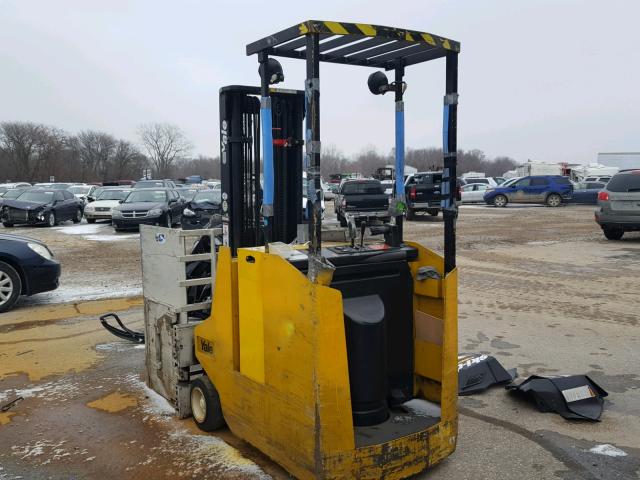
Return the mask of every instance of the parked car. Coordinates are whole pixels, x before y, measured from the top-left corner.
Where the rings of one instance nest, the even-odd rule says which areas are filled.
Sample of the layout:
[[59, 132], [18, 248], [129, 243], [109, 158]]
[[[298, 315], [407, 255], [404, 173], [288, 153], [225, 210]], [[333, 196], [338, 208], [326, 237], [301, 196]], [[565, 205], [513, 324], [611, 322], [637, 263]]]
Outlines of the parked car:
[[75, 223], [81, 222], [83, 214], [83, 203], [72, 194], [65, 190], [28, 189], [15, 199], [11, 200], [4, 200], [0, 217], [5, 227], [12, 227], [16, 224], [42, 224], [52, 227], [69, 219]]
[[471, 203], [484, 202], [484, 195], [489, 187], [487, 184], [481, 183], [472, 183], [461, 186], [461, 203]]
[[569, 200], [569, 203], [584, 204], [591, 204], [593, 205], [597, 204], [597, 199], [599, 191], [607, 184], [600, 182], [580, 182], [575, 184], [571, 200]]
[[21, 295], [32, 295], [43, 292], [54, 290], [59, 287], [60, 265], [54, 258], [53, 254], [43, 242], [26, 237], [9, 234], [0, 234], [0, 313], [5, 312], [13, 307]]
[[222, 210], [222, 199], [221, 190], [206, 189], [197, 191], [192, 199], [186, 203], [182, 217], [182, 229], [194, 229], [207, 228], [212, 218], [221, 214]]
[[348, 222], [347, 216], [353, 217], [357, 225], [363, 221], [377, 221], [388, 222], [390, 219], [388, 208], [389, 204], [389, 198], [384, 192], [380, 181], [373, 179], [346, 179], [341, 182], [339, 190], [335, 197], [334, 201], [336, 214], [341, 226], [347, 226]]
[[0, 184], [0, 194], [4, 193], [9, 190], [16, 189], [22, 189], [31, 187], [31, 184], [26, 182], [16, 182], [14, 183], [8, 183]]
[[71, 185], [67, 190], [73, 194], [77, 198], [81, 200], [85, 203], [87, 203], [87, 197], [97, 189], [98, 187], [94, 185]]
[[503, 177], [493, 177], [497, 185], [501, 185], [505, 183], [507, 179]]
[[171, 180], [142, 180], [135, 183], [132, 188], [136, 189], [145, 188], [165, 188], [176, 189], [176, 184]]
[[598, 207], [595, 212], [595, 220], [601, 227], [606, 238], [610, 240], [618, 240], [622, 238], [625, 232], [640, 230], [640, 169], [621, 171], [613, 176], [603, 189], [598, 193]]
[[4, 200], [16, 199], [19, 196], [27, 189], [25, 188], [14, 188], [4, 192], [0, 192], [0, 206], [2, 205]]
[[112, 209], [119, 205], [120, 201], [124, 199], [132, 189], [113, 188], [109, 188], [101, 191], [96, 199], [92, 202], [86, 205], [84, 209], [84, 216], [88, 223], [94, 223], [98, 220], [107, 220], [111, 221], [112, 217]]
[[572, 198], [573, 186], [571, 182], [567, 177], [550, 175], [541, 175], [539, 176], [530, 176], [524, 177], [505, 187], [501, 186], [492, 189], [488, 189], [483, 198], [487, 204], [499, 207], [504, 207], [509, 203], [540, 203], [552, 207], [557, 207]]
[[437, 216], [441, 208], [441, 202], [442, 198], [441, 193], [442, 176], [443, 172], [438, 171], [436, 172], [420, 172], [408, 176], [405, 181], [405, 195], [407, 207], [406, 217], [409, 221], [414, 217], [417, 212], [426, 212], [433, 216]]
[[498, 186], [498, 184], [496, 180], [492, 177], [462, 177], [462, 178], [465, 182], [465, 184], [476, 183], [481, 183], [494, 187]]
[[33, 185], [36, 187], [43, 188], [51, 190], [67, 190], [72, 186], [77, 185], [74, 183], [37, 183]]
[[138, 228], [140, 224], [155, 225], [162, 225], [170, 228], [180, 222], [184, 208], [185, 202], [174, 189], [164, 188], [157, 188], [153, 189], [146, 188], [142, 189], [132, 189], [121, 203], [112, 209], [112, 223], [116, 231]]
[[120, 186], [106, 186], [98, 187], [87, 195], [87, 202], [92, 202], [96, 200], [104, 191], [109, 190], [114, 190], [125, 191], [129, 192], [131, 189], [131, 187], [126, 185]]

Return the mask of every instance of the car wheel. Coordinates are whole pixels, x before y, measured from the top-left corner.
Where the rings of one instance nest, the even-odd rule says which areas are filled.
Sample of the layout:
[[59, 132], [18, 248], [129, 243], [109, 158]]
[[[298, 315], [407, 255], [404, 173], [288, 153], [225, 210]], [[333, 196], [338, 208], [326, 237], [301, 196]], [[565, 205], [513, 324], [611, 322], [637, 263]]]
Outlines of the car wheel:
[[166, 214], [166, 219], [165, 226], [168, 228], [172, 228], [173, 223], [172, 222], [171, 214], [169, 213]]
[[547, 197], [546, 202], [547, 206], [552, 207], [559, 207], [562, 203], [562, 198], [557, 194], [552, 194]]
[[17, 301], [21, 293], [22, 288], [20, 276], [12, 266], [4, 262], [0, 262], [0, 313], [7, 311], [13, 307]]
[[77, 209], [76, 212], [76, 213], [72, 221], [73, 221], [74, 224], [77, 224], [81, 222], [82, 220], [83, 214], [81, 209]]
[[345, 217], [339, 214], [338, 215], [338, 219], [341, 227], [347, 227], [347, 221]]
[[430, 210], [429, 213], [432, 217], [437, 217], [439, 213], [439, 210]]
[[605, 237], [609, 240], [620, 240], [623, 236], [625, 231], [621, 228], [611, 227], [606, 227], [608, 228], [603, 228], [603, 232]]
[[506, 196], [502, 195], [498, 195], [494, 198], [493, 205], [497, 207], [504, 207], [508, 204], [508, 200]]
[[87, 223], [92, 224], [94, 224], [96, 221], [96, 219], [92, 219], [88, 218], [86, 219], [87, 221]]
[[49, 227], [53, 227], [57, 224], [57, 220], [54, 212], [49, 212], [47, 216], [47, 224]]
[[220, 400], [218, 392], [210, 381], [205, 375], [194, 380], [191, 385], [190, 396], [192, 415], [197, 427], [204, 431], [209, 432], [222, 428], [225, 424]]
[[3, 222], [3, 226], [7, 228], [10, 228], [14, 226], [14, 224], [9, 222]]

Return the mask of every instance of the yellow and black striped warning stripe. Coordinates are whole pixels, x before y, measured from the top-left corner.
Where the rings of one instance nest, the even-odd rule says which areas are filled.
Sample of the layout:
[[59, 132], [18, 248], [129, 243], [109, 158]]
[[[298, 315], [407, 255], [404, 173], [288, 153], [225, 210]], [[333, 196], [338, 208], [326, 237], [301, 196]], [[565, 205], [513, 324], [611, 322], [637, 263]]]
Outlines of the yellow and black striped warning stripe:
[[311, 33], [341, 35], [362, 35], [372, 37], [381, 37], [411, 42], [424, 43], [437, 47], [441, 47], [447, 50], [458, 52], [460, 51], [460, 43], [443, 37], [424, 32], [368, 24], [310, 20], [299, 24], [300, 35], [305, 35]]

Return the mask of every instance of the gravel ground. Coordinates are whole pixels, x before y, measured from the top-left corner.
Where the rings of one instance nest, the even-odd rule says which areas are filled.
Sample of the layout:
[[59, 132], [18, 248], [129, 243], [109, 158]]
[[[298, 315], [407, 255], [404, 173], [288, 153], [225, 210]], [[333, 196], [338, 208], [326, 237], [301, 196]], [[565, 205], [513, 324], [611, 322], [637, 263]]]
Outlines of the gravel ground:
[[[520, 375], [586, 373], [609, 393], [601, 423], [569, 422], [554, 414], [542, 414], [528, 404], [513, 398], [500, 388], [460, 399], [460, 433], [457, 453], [420, 478], [456, 479], [640, 479], [640, 377], [639, 320], [640, 234], [630, 234], [618, 242], [606, 241], [593, 220], [593, 207], [577, 206], [557, 208], [513, 206], [504, 209], [464, 205], [458, 221], [458, 264], [460, 272], [460, 351], [494, 354], [507, 368], [517, 367]], [[26, 398], [0, 419], [0, 480], [23, 478], [141, 478], [173, 476], [191, 478], [288, 478], [284, 471], [226, 431], [217, 436], [200, 435], [189, 420], [179, 421], [168, 415], [165, 403], [143, 387], [139, 376], [143, 369], [143, 350], [118, 342], [96, 326], [93, 316], [51, 321], [29, 321], [36, 304], [136, 294], [140, 292], [139, 240], [135, 234], [115, 235], [107, 225], [68, 224], [55, 229], [17, 228], [11, 231], [45, 240], [63, 264], [62, 286], [58, 291], [25, 299], [17, 310], [0, 318], [0, 399], [21, 393]], [[425, 217], [406, 223], [405, 237], [442, 251], [442, 218]], [[42, 350], [56, 352], [56, 365], [48, 365], [46, 377], [40, 379]], [[135, 326], [142, 314], [138, 307], [122, 313]]]

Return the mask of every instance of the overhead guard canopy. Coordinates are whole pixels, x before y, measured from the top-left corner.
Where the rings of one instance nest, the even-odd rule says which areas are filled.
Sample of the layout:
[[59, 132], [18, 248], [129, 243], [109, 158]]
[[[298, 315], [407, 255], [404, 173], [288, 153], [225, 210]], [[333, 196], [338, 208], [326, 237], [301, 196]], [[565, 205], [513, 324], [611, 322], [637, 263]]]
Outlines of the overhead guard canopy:
[[320, 41], [319, 50], [319, 61], [378, 68], [389, 70], [403, 66], [408, 66], [443, 57], [449, 53], [457, 53], [461, 50], [459, 42], [429, 33], [390, 27], [366, 24], [328, 21], [308, 20], [247, 45], [246, 50], [247, 55], [264, 52], [272, 56], [305, 59], [307, 55], [305, 35], [312, 33], [319, 34]]

